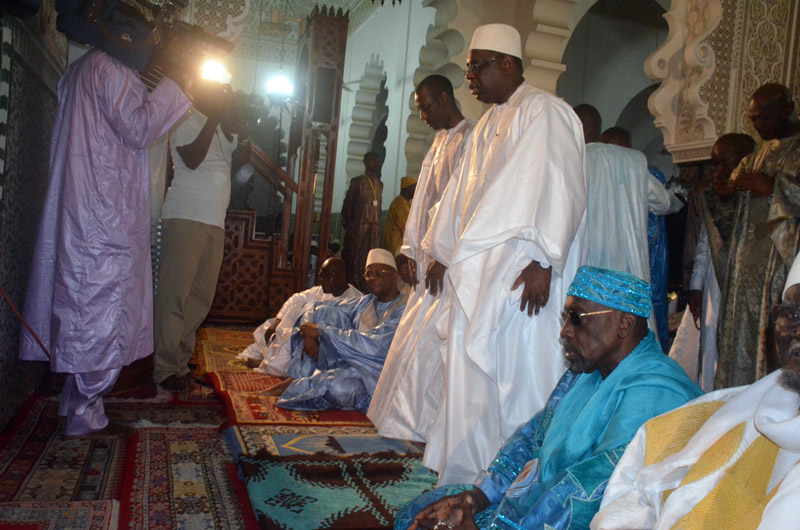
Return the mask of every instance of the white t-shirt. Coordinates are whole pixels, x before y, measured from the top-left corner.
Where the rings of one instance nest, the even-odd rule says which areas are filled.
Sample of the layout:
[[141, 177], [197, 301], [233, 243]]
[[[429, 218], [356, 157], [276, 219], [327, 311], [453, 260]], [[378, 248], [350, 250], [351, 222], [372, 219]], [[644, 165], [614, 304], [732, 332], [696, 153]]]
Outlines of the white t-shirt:
[[195, 170], [188, 169], [175, 148], [193, 143], [205, 124], [208, 118], [194, 108], [184, 121], [170, 132], [170, 146], [174, 167], [174, 178], [167, 192], [162, 212], [162, 219], [180, 218], [217, 226], [223, 229], [227, 208], [230, 200], [231, 182], [231, 158], [236, 145], [236, 134], [232, 141], [228, 141], [219, 124], [209, 146], [205, 159]]

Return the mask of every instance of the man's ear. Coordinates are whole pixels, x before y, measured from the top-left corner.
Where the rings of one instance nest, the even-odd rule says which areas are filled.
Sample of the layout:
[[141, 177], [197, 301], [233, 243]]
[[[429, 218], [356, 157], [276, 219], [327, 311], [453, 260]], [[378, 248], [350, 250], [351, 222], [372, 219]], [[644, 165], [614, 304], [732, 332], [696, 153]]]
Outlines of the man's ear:
[[636, 318], [634, 314], [628, 313], [622, 313], [618, 322], [618, 334], [620, 338], [626, 337], [634, 331], [636, 326]]
[[511, 74], [515, 69], [514, 59], [508, 55], [503, 55], [499, 60], [502, 72], [506, 75]]

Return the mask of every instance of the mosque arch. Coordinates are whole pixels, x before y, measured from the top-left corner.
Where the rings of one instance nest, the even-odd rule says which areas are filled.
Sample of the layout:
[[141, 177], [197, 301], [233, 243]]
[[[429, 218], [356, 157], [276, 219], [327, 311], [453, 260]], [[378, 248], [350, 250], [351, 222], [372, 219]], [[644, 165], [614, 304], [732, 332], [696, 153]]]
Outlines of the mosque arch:
[[[666, 148], [675, 156], [675, 161], [680, 162], [704, 159], [710, 157], [710, 148], [717, 136], [713, 121], [708, 117], [708, 106], [701, 98], [701, 89], [714, 71], [715, 62], [713, 49], [705, 40], [721, 21], [722, 9], [720, 0], [658, 0], [661, 6], [670, 9], [664, 16], [669, 26], [669, 34], [664, 44], [654, 51], [646, 61], [644, 67], [648, 77], [661, 83], [648, 102], [648, 107], [655, 120], [656, 127], [662, 132]], [[578, 22], [598, 0], [535, 0], [533, 7], [533, 28], [525, 42], [525, 53], [531, 60], [524, 73], [531, 84], [555, 93], [558, 80], [566, 68], [562, 60], [564, 51]]]
[[[414, 87], [427, 76], [435, 74], [442, 75], [450, 80], [455, 89], [464, 83], [463, 69], [449, 60], [465, 48], [465, 39], [461, 32], [447, 26], [458, 15], [458, 5], [456, 0], [423, 0], [423, 7], [433, 7], [436, 11], [433, 24], [428, 27], [425, 44], [419, 50], [419, 65], [413, 75]], [[421, 121], [414, 99], [414, 92], [411, 91], [408, 102], [410, 113], [406, 121], [406, 131], [408, 135], [405, 142], [406, 170], [407, 175], [415, 176], [419, 174], [423, 160], [432, 143], [435, 133]]]
[[384, 64], [378, 54], [372, 54], [369, 61], [365, 66], [364, 72], [358, 84], [355, 96], [355, 102], [352, 112], [352, 122], [349, 128], [348, 141], [346, 151], [345, 171], [348, 180], [364, 173], [363, 156], [373, 148], [373, 140], [379, 125], [388, 115], [389, 109], [386, 105], [389, 90], [386, 86], [387, 75], [384, 69]]

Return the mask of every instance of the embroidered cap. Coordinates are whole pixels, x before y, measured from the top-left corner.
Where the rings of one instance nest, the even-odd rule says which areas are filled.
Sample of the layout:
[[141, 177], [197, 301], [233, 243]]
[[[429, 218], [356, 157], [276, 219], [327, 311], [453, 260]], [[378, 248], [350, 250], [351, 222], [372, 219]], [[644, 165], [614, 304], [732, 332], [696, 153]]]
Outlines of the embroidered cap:
[[386, 265], [396, 270], [397, 270], [395, 259], [389, 251], [379, 248], [370, 249], [366, 263], [366, 267], [373, 264], [381, 264]]
[[651, 309], [651, 288], [648, 283], [629, 273], [617, 270], [586, 266], [581, 266], [577, 272], [574, 279], [567, 292], [568, 295], [586, 299], [620, 311], [631, 313], [638, 316], [649, 318]]
[[790, 270], [787, 276], [784, 289], [782, 293], [782, 297], [785, 297], [787, 291], [791, 286], [795, 284], [800, 283], [800, 253], [795, 258]]
[[475, 29], [469, 49], [473, 49], [493, 51], [522, 59], [520, 34], [515, 28], [509, 25], [496, 23], [479, 26]]

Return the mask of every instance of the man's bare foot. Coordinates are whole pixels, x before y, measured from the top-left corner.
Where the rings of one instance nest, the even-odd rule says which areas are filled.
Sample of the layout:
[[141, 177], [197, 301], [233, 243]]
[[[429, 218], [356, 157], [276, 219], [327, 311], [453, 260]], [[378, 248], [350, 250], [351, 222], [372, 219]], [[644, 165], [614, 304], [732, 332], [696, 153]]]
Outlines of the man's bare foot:
[[252, 358], [248, 358], [245, 363], [248, 368], [258, 368], [260, 365], [262, 360], [260, 359]]
[[106, 427], [98, 431], [79, 435], [63, 435], [69, 439], [88, 439], [92, 440], [105, 439], [111, 439], [126, 438], [132, 434], [134, 430], [130, 427], [115, 423], [109, 423]]
[[281, 396], [286, 389], [294, 380], [288, 377], [286, 380], [276, 385], [265, 391], [261, 392], [261, 395], [268, 396]]

